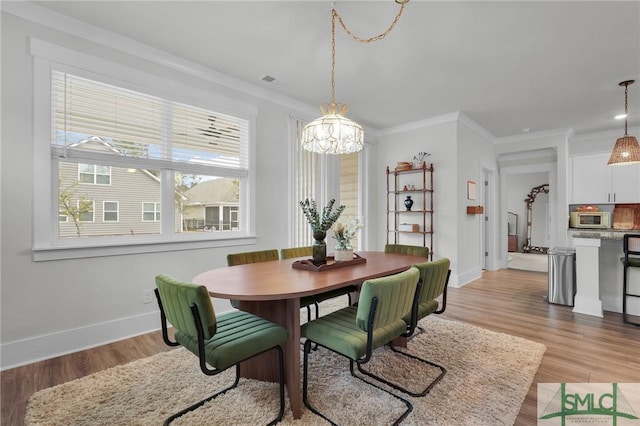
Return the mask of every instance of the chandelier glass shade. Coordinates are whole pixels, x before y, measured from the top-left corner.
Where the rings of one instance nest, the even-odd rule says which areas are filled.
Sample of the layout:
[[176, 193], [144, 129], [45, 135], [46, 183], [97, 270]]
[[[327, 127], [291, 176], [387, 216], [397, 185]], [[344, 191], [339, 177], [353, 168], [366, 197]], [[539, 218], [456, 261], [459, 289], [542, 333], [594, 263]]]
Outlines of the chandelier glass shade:
[[320, 106], [322, 117], [316, 119], [305, 126], [302, 131], [301, 138], [302, 147], [309, 151], [322, 154], [348, 154], [358, 152], [364, 148], [364, 132], [362, 126], [346, 117], [348, 107], [344, 104], [335, 103], [335, 28], [337, 19], [342, 27], [349, 36], [360, 43], [368, 43], [382, 39], [391, 32], [401, 15], [405, 5], [410, 0], [395, 0], [400, 6], [399, 11], [388, 29], [379, 35], [366, 39], [355, 36], [346, 26], [334, 8], [331, 12], [332, 17], [331, 40], [331, 102]]
[[330, 103], [324, 104], [320, 107], [323, 116], [313, 121], [304, 127], [302, 132], [301, 141], [303, 148], [313, 152], [325, 154], [347, 154], [357, 152], [363, 149], [364, 143], [364, 132], [362, 126], [355, 122], [345, 117], [348, 107], [343, 104]]
[[[629, 136], [627, 133], [627, 117], [625, 117], [625, 133], [624, 136], [617, 139], [607, 164], [610, 165], [627, 165], [640, 163], [640, 146], [635, 136]], [[625, 116], [627, 115], [627, 108], [628, 104], [627, 99], [629, 85], [634, 83], [634, 80], [628, 80], [618, 84], [625, 87]]]

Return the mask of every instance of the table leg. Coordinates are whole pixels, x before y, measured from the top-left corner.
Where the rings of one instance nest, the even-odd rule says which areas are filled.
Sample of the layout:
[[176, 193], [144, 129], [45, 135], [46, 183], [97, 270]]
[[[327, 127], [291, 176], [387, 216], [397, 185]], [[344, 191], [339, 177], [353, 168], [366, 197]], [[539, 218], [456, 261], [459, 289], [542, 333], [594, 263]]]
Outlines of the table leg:
[[[284, 346], [285, 376], [287, 390], [294, 420], [300, 418], [302, 414], [302, 399], [300, 383], [301, 378], [300, 349], [300, 303], [298, 298], [292, 299], [255, 302], [249, 301], [240, 301], [240, 309], [254, 314], [279, 324], [286, 328], [288, 332], [288, 338]], [[277, 356], [271, 351], [242, 363], [241, 368], [241, 376], [260, 380], [276, 382], [278, 378], [276, 369], [271, 367], [265, 368], [265, 366], [277, 366]]]

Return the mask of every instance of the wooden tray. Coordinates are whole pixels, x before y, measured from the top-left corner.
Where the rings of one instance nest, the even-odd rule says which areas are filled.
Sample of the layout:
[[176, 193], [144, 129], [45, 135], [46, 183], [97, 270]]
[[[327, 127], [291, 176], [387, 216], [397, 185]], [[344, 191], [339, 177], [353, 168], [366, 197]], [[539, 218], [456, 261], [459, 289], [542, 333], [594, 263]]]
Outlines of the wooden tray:
[[317, 266], [313, 264], [312, 259], [299, 260], [292, 263], [292, 267], [295, 269], [301, 269], [313, 271], [317, 272], [321, 272], [335, 269], [359, 264], [366, 263], [366, 258], [361, 257], [356, 253], [354, 253], [354, 259], [347, 261], [335, 261], [333, 256], [327, 256], [327, 263], [322, 265]]

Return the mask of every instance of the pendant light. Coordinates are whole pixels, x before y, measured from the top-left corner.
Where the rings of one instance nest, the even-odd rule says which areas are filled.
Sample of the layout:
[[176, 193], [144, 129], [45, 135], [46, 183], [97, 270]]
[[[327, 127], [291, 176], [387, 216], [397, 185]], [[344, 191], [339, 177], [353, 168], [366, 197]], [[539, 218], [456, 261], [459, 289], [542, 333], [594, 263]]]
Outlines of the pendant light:
[[610, 165], [627, 165], [640, 163], [640, 146], [635, 136], [629, 136], [627, 133], [628, 124], [627, 119], [627, 111], [628, 103], [627, 99], [628, 93], [628, 86], [634, 83], [634, 80], [629, 80], [619, 83], [619, 86], [625, 86], [625, 131], [624, 136], [617, 139], [609, 160], [607, 164]]
[[410, 0], [395, 0], [401, 6], [399, 11], [389, 28], [382, 34], [366, 39], [359, 38], [349, 31], [334, 7], [331, 12], [332, 19], [331, 40], [331, 102], [320, 106], [322, 116], [306, 125], [302, 130], [301, 143], [303, 148], [312, 152], [324, 154], [347, 154], [357, 152], [364, 148], [364, 132], [362, 126], [346, 117], [347, 105], [336, 103], [335, 96], [335, 22], [337, 18], [346, 33], [358, 42], [367, 43], [384, 38], [394, 27], [401, 15], [405, 4]]

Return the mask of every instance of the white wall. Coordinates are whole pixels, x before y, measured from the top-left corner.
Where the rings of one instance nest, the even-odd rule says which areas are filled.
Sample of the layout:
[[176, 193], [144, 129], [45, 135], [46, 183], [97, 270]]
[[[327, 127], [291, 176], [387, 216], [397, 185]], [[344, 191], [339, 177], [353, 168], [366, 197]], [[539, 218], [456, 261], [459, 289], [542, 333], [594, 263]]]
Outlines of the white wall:
[[[494, 259], [497, 253], [498, 240], [496, 235], [500, 227], [499, 222], [500, 218], [497, 207], [497, 165], [495, 158], [494, 146], [483, 133], [474, 126], [467, 117], [461, 116], [457, 130], [457, 183], [454, 189], [458, 202], [457, 208], [459, 233], [457, 237], [457, 244], [459, 264], [459, 280], [458, 285], [463, 285], [475, 279], [480, 278], [484, 264], [484, 250], [489, 253], [487, 269], [493, 269]], [[476, 182], [477, 194], [475, 200], [467, 200], [467, 181]], [[485, 207], [485, 214], [473, 215], [466, 214], [466, 206], [481, 205]], [[484, 233], [485, 223], [489, 232], [486, 236], [487, 244], [486, 250], [483, 243], [485, 237]], [[489, 177], [487, 187], [484, 183], [483, 171], [488, 173]], [[485, 202], [484, 191], [488, 191], [488, 202]]]
[[[449, 284], [454, 287], [463, 285], [481, 276], [483, 263], [482, 254], [482, 215], [466, 215], [466, 205], [483, 205], [481, 184], [484, 169], [497, 174], [497, 169], [493, 146], [481, 129], [476, 128], [473, 122], [462, 114], [456, 113], [430, 119], [402, 128], [394, 129], [380, 136], [376, 151], [376, 165], [372, 170], [381, 170], [377, 181], [379, 190], [378, 211], [386, 211], [384, 192], [386, 185], [386, 175], [384, 171], [388, 165], [392, 170], [398, 161], [410, 161], [417, 152], [424, 151], [431, 153], [426, 162], [434, 163], [434, 259], [448, 257], [451, 261], [452, 272]], [[386, 222], [383, 216], [378, 218], [378, 248], [383, 247], [386, 240]], [[471, 201], [467, 199], [467, 180], [475, 181], [478, 186], [478, 199]], [[497, 216], [492, 233], [488, 238], [492, 245], [496, 243], [495, 230], [500, 227]], [[497, 195], [489, 208], [497, 210]], [[497, 194], [497, 180], [495, 188]]]
[[[197, 274], [205, 270], [226, 265], [226, 254], [232, 252], [284, 247], [288, 244], [287, 203], [282, 201], [288, 185], [286, 159], [290, 110], [226, 88], [172, 71], [114, 50], [24, 20], [2, 12], [2, 135], [1, 192], [2, 196], [1, 227], [1, 304], [2, 368], [78, 350], [159, 328], [157, 304], [141, 304], [142, 290], [154, 288], [154, 275], [164, 273], [189, 281]], [[256, 232], [257, 244], [219, 248], [41, 262], [33, 262], [31, 251], [33, 236], [33, 188], [42, 183], [33, 181], [34, 142], [33, 137], [33, 63], [28, 51], [29, 35], [156, 75], [163, 76], [213, 94], [219, 94], [255, 105], [258, 109], [256, 174], [261, 177], [255, 183], [257, 214]], [[216, 301], [216, 310], [229, 309], [227, 301]]]
[[522, 247], [526, 240], [527, 234], [527, 207], [525, 201], [532, 188], [544, 184], [548, 184], [549, 180], [549, 174], [545, 172], [537, 172], [535, 173], [511, 174], [507, 180], [506, 196], [507, 210], [518, 215], [518, 252], [522, 252]]
[[[386, 170], [387, 165], [392, 171], [398, 161], [411, 161], [414, 155], [422, 151], [432, 153], [425, 161], [434, 165], [434, 259], [448, 257], [451, 261], [452, 274], [450, 283], [454, 286], [457, 281], [457, 217], [456, 213], [458, 201], [456, 195], [457, 170], [456, 161], [456, 127], [455, 116], [437, 118], [407, 129], [396, 129], [379, 137], [379, 141], [375, 148], [376, 154], [372, 169], [372, 178], [377, 184], [377, 200], [376, 207], [379, 212], [385, 212]], [[380, 213], [377, 220], [377, 245], [374, 249], [382, 249], [386, 241], [386, 218]]]

